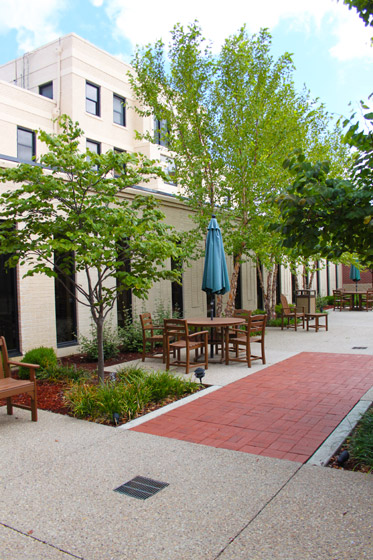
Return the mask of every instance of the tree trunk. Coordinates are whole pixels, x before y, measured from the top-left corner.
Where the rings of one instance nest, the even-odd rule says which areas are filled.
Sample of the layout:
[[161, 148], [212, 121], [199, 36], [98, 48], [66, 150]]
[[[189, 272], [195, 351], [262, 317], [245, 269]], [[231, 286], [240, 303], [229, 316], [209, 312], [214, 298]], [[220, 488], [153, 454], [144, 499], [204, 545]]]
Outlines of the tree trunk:
[[97, 340], [98, 362], [98, 377], [99, 381], [104, 382], [104, 346], [103, 333], [104, 319], [100, 316], [96, 322], [97, 332]]
[[259, 261], [257, 259], [258, 267], [259, 279], [263, 294], [263, 298], [264, 308], [266, 312], [268, 319], [275, 318], [276, 313], [275, 312], [276, 298], [277, 276], [278, 268], [277, 264], [273, 264], [271, 270], [267, 269], [268, 274], [267, 275], [266, 285], [264, 284], [264, 280]]
[[217, 300], [216, 309], [216, 317], [221, 317], [222, 313], [223, 304], [222, 295], [217, 295], [216, 302]]
[[240, 264], [241, 255], [236, 255], [234, 263], [234, 267], [231, 278], [230, 286], [230, 290], [227, 303], [225, 309], [225, 317], [232, 317], [234, 311], [235, 305], [235, 300], [237, 288], [237, 281], [241, 263]]

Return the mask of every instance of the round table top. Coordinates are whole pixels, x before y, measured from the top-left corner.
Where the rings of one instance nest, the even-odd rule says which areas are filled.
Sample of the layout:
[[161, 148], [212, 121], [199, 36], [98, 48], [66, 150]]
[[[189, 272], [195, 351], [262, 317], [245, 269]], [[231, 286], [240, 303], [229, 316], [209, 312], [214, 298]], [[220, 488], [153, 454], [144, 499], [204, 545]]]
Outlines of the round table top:
[[202, 318], [187, 318], [188, 325], [194, 326], [213, 327], [220, 327], [236, 325], [245, 323], [245, 319], [232, 317], [231, 318], [227, 317], [215, 317], [212, 319], [208, 317]]

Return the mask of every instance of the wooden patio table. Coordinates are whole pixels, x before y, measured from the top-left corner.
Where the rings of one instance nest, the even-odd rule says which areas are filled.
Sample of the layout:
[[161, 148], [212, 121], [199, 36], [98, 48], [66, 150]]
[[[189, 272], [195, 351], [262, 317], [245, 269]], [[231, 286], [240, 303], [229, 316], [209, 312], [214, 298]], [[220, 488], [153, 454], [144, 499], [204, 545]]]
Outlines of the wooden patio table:
[[[202, 318], [187, 318], [188, 325], [192, 327], [205, 329], [208, 328], [217, 328], [222, 329], [223, 334], [221, 344], [222, 348], [222, 352], [221, 363], [223, 363], [225, 357], [225, 362], [227, 365], [227, 358], [226, 349], [228, 346], [228, 332], [230, 327], [237, 326], [245, 323], [245, 320], [241, 318], [215, 317], [212, 319], [208, 317]], [[211, 357], [213, 357], [213, 342], [211, 342]]]
[[[363, 310], [362, 303], [362, 296], [366, 294], [366, 291], [362, 292], [363, 291], [359, 291], [347, 290], [349, 291], [343, 290], [343, 295], [347, 295], [350, 296], [351, 300], [350, 306], [350, 310]], [[358, 296], [358, 305], [356, 308], [355, 305], [355, 296]]]

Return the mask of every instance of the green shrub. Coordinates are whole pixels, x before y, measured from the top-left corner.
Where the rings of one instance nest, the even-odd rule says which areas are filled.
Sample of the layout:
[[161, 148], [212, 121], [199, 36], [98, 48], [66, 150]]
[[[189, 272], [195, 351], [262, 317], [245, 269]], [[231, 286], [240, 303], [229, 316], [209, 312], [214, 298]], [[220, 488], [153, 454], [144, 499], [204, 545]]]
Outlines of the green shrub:
[[[40, 368], [36, 370], [36, 377], [41, 378], [43, 377], [45, 371], [56, 366], [57, 364], [57, 357], [55, 352], [53, 348], [45, 347], [38, 347], [27, 352], [21, 361], [25, 363], [36, 364], [40, 366]], [[29, 379], [29, 368], [19, 367], [19, 377], [22, 379]]]
[[66, 366], [59, 364], [49, 367], [41, 372], [40, 378], [47, 379], [53, 381], [78, 381], [82, 379], [87, 379], [91, 377], [90, 373], [86, 370], [81, 368], [77, 368], [74, 366]]
[[373, 408], [370, 408], [362, 417], [351, 437], [349, 441], [349, 449], [351, 457], [360, 465], [369, 465], [373, 470]]
[[70, 407], [77, 418], [96, 419], [98, 415], [97, 396], [97, 386], [84, 383], [74, 383], [71, 387], [64, 395], [64, 399], [68, 407]]
[[[104, 325], [103, 334], [104, 359], [109, 359], [118, 355], [121, 345], [121, 339], [119, 335], [118, 330], [110, 325]], [[89, 360], [94, 361], [98, 361], [97, 336], [96, 327], [92, 325], [89, 338], [82, 335], [79, 338], [79, 342], [82, 352], [86, 354]]]
[[134, 418], [143, 411], [146, 406], [151, 403], [157, 403], [168, 397], [180, 397], [185, 394], [189, 394], [198, 390], [200, 384], [181, 378], [175, 377], [168, 372], [160, 372], [148, 373], [142, 368], [124, 368], [117, 372], [117, 381], [103, 383], [96, 386], [83, 383], [75, 383], [65, 394], [65, 401], [78, 418], [88, 418], [98, 421], [107, 421], [112, 422], [113, 414], [118, 413], [120, 418], [130, 419]]
[[136, 366], [125, 366], [116, 372], [116, 379], [126, 384], [129, 384], [137, 382], [146, 376], [147, 372], [143, 368]]
[[124, 326], [118, 329], [118, 334], [120, 339], [121, 345], [124, 351], [133, 352], [138, 352], [142, 351], [142, 330], [141, 325], [139, 321], [133, 321], [130, 316], [126, 309], [124, 312]]

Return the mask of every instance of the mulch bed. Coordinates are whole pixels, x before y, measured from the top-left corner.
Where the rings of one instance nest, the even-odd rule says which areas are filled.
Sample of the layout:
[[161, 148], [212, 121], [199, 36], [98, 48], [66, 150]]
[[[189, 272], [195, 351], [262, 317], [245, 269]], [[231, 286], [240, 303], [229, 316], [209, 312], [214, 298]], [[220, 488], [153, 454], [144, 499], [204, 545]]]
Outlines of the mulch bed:
[[[63, 382], [59, 382], [37, 379], [37, 389], [38, 409], [50, 411], [55, 413], [73, 416], [71, 412], [65, 405], [63, 398], [64, 390], [68, 385]], [[76, 365], [77, 368], [86, 370], [93, 373], [97, 368], [97, 362], [89, 361], [84, 354], [76, 354], [65, 357], [59, 359], [63, 365]], [[105, 360], [104, 367], [108, 367], [114, 365], [134, 360], [141, 360], [142, 353], [130, 352], [118, 354], [115, 358]], [[144, 410], [140, 416], [174, 402], [178, 397], [166, 399], [161, 403], [150, 403]], [[18, 395], [12, 399], [15, 404], [30, 404], [30, 397], [27, 395]], [[0, 406], [7, 404], [5, 400], [0, 400]], [[94, 378], [91, 382], [97, 382]], [[16, 408], [13, 413], [16, 414]], [[202, 384], [201, 388], [205, 388]]]
[[[89, 371], [93, 371], [97, 369], [97, 362], [88, 360], [85, 354], [75, 354], [60, 358], [61, 364], [68, 366], [75, 365], [79, 368], [85, 369]], [[115, 357], [104, 361], [104, 366], [106, 367], [134, 360], [138, 360], [141, 361], [142, 354], [137, 352], [122, 352]]]

